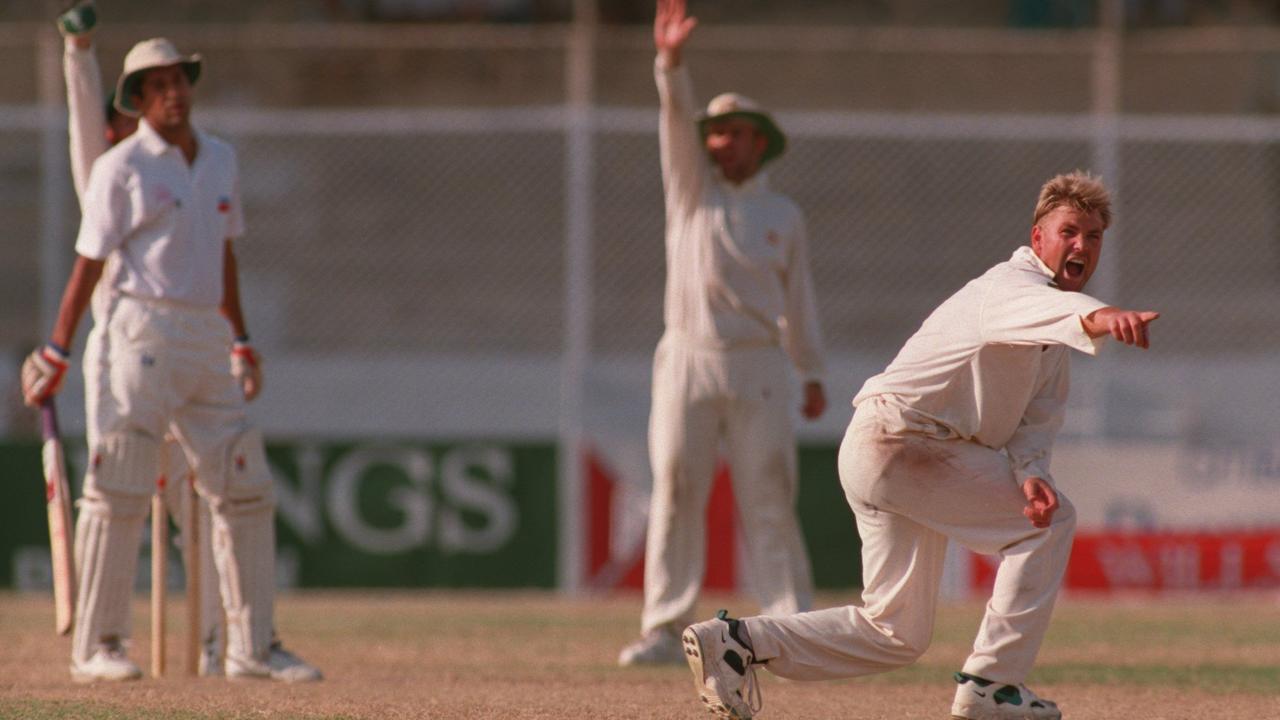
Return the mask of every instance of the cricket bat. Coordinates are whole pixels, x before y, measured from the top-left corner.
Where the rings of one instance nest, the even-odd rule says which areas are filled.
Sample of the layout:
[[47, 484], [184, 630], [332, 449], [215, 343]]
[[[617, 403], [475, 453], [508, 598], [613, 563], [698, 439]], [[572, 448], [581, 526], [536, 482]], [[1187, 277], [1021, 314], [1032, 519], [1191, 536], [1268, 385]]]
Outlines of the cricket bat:
[[68, 635], [73, 628], [76, 597], [76, 580], [73, 556], [71, 502], [64, 458], [64, 452], [59, 432], [54, 401], [50, 399], [41, 404], [42, 432], [43, 441], [42, 454], [52, 567], [55, 604], [55, 629], [59, 635]]

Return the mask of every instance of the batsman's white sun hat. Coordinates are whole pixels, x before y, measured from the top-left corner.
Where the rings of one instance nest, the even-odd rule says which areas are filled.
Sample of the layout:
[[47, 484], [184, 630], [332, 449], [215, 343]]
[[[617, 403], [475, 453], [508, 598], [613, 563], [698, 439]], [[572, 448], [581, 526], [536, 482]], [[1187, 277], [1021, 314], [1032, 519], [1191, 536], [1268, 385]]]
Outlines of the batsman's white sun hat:
[[137, 116], [140, 112], [134, 105], [132, 96], [137, 92], [137, 84], [146, 70], [174, 65], [181, 65], [190, 82], [194, 85], [200, 75], [202, 58], [199, 54], [181, 55], [171, 41], [165, 38], [153, 38], [136, 43], [125, 57], [123, 71], [117, 83], [114, 102], [118, 111], [131, 116]]
[[740, 117], [752, 121], [765, 136], [767, 140], [766, 148], [761, 160], [762, 165], [782, 154], [786, 147], [786, 137], [768, 112], [753, 100], [738, 93], [729, 92], [718, 95], [710, 101], [705, 112], [698, 119], [699, 130], [704, 140], [707, 134], [709, 124], [716, 120], [733, 117]]

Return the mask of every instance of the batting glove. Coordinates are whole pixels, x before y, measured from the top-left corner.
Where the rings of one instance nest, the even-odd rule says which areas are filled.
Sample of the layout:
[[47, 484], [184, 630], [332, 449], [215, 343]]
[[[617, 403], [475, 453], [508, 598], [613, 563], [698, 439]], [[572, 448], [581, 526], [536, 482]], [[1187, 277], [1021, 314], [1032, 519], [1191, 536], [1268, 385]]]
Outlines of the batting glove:
[[261, 356], [246, 342], [237, 340], [233, 345], [231, 353], [231, 361], [232, 375], [239, 382], [246, 400], [251, 401], [258, 396], [262, 388]]
[[60, 348], [49, 344], [35, 350], [25, 360], [21, 368], [21, 385], [24, 401], [29, 407], [38, 407], [58, 392], [69, 365], [69, 355]]
[[86, 35], [92, 31], [97, 21], [96, 10], [93, 0], [80, 0], [70, 3], [69, 7], [56, 19], [56, 25], [63, 36], [76, 37]]

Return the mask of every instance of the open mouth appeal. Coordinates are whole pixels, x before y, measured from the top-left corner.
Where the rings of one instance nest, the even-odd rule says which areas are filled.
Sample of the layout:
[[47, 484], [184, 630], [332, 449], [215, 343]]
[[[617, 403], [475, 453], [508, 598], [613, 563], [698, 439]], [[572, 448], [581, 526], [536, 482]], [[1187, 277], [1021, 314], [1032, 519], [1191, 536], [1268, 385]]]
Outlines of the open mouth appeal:
[[1079, 259], [1069, 259], [1063, 265], [1062, 273], [1064, 278], [1077, 281], [1083, 279], [1086, 269], [1086, 265], [1084, 261]]

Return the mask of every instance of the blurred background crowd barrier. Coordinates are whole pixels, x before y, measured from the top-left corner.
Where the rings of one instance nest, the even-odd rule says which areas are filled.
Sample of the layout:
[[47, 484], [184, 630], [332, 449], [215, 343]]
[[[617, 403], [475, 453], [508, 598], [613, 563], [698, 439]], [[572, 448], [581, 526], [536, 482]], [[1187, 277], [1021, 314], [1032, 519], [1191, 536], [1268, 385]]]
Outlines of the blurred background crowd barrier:
[[[302, 546], [330, 531], [361, 552], [403, 555], [418, 584], [536, 584], [576, 588], [635, 584], [649, 483], [645, 446], [650, 356], [661, 332], [663, 231], [649, 2], [335, 0], [325, 3], [100, 3], [99, 53], [108, 87], [133, 41], [161, 34], [205, 56], [195, 120], [238, 147], [249, 232], [239, 247], [249, 329], [267, 360], [267, 391], [253, 413], [275, 443], [273, 461], [295, 506], [281, 509], [282, 541]], [[792, 144], [769, 176], [807, 212], [816, 286], [829, 353], [831, 410], [821, 422], [802, 426], [803, 507], [834, 512], [806, 526], [821, 582], [857, 584], [856, 541], [834, 477], [834, 451], [862, 381], [882, 368], [937, 302], [1027, 241], [1037, 189], [1050, 175], [1079, 168], [1101, 174], [1116, 196], [1116, 221], [1089, 292], [1117, 305], [1161, 310], [1149, 353], [1110, 346], [1098, 359], [1075, 359], [1072, 403], [1054, 464], [1059, 483], [1076, 504], [1086, 531], [1174, 535], [1168, 544], [1103, 546], [1094, 564], [1134, 587], [1228, 586], [1222, 532], [1254, 533], [1239, 545], [1240, 587], [1280, 584], [1280, 456], [1280, 76], [1280, 7], [1268, 2], [987, 2], [692, 2], [703, 21], [687, 53], [699, 101], [734, 88], [774, 109]], [[25, 458], [35, 422], [17, 397], [17, 364], [48, 330], [70, 265], [78, 213], [68, 169], [60, 39], [35, 0], [0, 11], [0, 207], [7, 235], [0, 247], [0, 430], [11, 456]], [[458, 552], [497, 552], [507, 546], [532, 574], [457, 575]], [[299, 558], [291, 580], [305, 584], [383, 584], [386, 580], [307, 574], [339, 550]], [[83, 432], [83, 399], [78, 373], [60, 399], [69, 433]], [[949, 577], [956, 588], [986, 583], [982, 564], [958, 558]], [[340, 464], [351, 453], [373, 453], [369, 478]], [[309, 482], [300, 457], [325, 457]], [[1178, 547], [1204, 554], [1194, 574]], [[733, 524], [717, 529], [732, 546]], [[718, 582], [749, 583], [733, 572]]]

